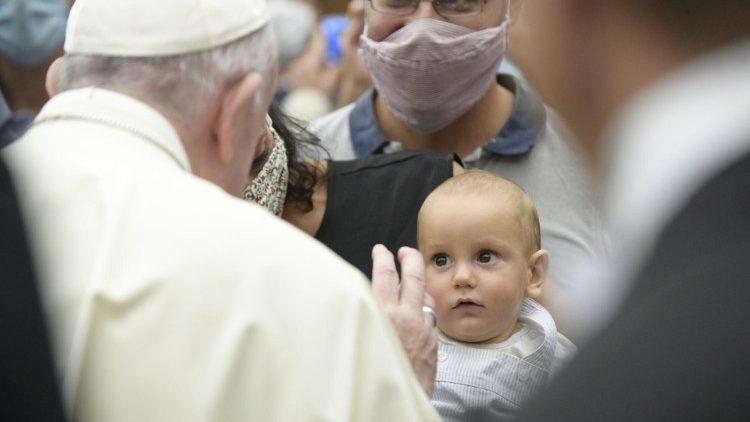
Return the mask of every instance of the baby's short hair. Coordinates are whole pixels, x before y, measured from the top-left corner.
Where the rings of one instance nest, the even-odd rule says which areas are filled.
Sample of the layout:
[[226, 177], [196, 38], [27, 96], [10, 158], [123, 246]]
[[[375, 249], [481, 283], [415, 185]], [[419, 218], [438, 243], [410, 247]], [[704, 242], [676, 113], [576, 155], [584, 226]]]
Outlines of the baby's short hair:
[[487, 197], [494, 196], [501, 201], [513, 201], [518, 204], [520, 222], [525, 233], [530, 254], [541, 249], [541, 234], [538, 213], [533, 201], [526, 191], [516, 184], [503, 177], [487, 171], [472, 169], [448, 179], [436, 188], [425, 200], [419, 214], [430, 203], [433, 198], [443, 196], [455, 196], [471, 194]]

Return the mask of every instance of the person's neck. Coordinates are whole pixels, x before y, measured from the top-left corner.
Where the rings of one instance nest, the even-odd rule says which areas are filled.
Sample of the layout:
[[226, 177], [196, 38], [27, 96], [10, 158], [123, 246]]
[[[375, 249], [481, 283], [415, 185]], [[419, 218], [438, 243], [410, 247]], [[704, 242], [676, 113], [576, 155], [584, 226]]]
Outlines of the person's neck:
[[511, 115], [515, 94], [498, 84], [494, 83], [480, 100], [465, 113], [447, 126], [433, 133], [420, 133], [413, 130], [391, 112], [379, 95], [375, 100], [375, 109], [376, 119], [380, 128], [388, 139], [398, 140], [404, 149], [411, 150], [432, 150], [447, 154], [457, 154], [463, 158], [487, 143], [499, 133]]

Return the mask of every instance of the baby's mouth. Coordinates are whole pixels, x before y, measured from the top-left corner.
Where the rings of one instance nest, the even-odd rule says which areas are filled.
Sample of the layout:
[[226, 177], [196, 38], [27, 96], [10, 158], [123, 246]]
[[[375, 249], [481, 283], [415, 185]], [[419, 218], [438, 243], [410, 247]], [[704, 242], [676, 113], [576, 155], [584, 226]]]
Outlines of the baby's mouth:
[[459, 299], [453, 309], [466, 312], [470, 312], [472, 313], [481, 311], [485, 307], [473, 299]]

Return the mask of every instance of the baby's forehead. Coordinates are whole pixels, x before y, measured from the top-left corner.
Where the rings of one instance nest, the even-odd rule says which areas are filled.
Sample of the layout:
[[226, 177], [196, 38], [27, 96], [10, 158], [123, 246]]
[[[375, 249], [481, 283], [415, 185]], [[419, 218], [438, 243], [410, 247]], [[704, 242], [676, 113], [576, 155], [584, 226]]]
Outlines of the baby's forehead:
[[524, 202], [524, 192], [511, 188], [498, 187], [497, 189], [455, 190], [437, 190], [430, 194], [423, 205], [423, 209], [441, 209], [449, 205], [460, 205], [466, 207], [471, 207], [484, 206], [501, 210], [521, 210]]
[[527, 197], [523, 191], [512, 189], [498, 189], [494, 190], [486, 190], [435, 191], [425, 201], [419, 213], [418, 222], [420, 226], [426, 223], [432, 223], [450, 221], [461, 218], [462, 210], [475, 210], [479, 208], [488, 211], [490, 215], [501, 218], [506, 221], [515, 223], [524, 226], [532, 215], [533, 206], [529, 206]]

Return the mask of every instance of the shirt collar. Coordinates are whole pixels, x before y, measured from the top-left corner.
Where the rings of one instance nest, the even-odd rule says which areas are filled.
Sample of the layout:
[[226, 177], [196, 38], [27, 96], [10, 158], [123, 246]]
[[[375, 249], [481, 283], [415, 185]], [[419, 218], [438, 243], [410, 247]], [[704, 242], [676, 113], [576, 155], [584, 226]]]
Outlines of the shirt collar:
[[375, 96], [375, 90], [371, 87], [358, 98], [349, 116], [349, 122], [350, 134], [354, 151], [357, 157], [363, 157], [371, 154], [390, 142], [382, 132], [378, 126], [375, 116], [374, 104]]
[[[515, 93], [514, 102], [510, 117], [499, 133], [484, 146], [483, 150], [493, 154], [504, 155], [521, 155], [527, 153], [534, 145], [546, 125], [546, 111], [542, 102], [531, 90], [512, 76], [502, 74], [497, 77], [497, 83]], [[375, 118], [374, 102], [376, 93], [374, 88], [370, 88], [358, 98], [349, 116], [350, 135], [355, 153], [358, 157], [369, 155], [392, 143], [380, 129]]]
[[64, 92], [52, 98], [44, 107], [34, 122], [35, 125], [59, 119], [75, 119], [91, 121], [114, 127], [130, 133], [150, 143], [168, 155], [183, 169], [190, 172], [190, 166], [187, 154], [178, 134], [165, 117], [149, 106], [131, 97], [104, 89], [89, 87]]

